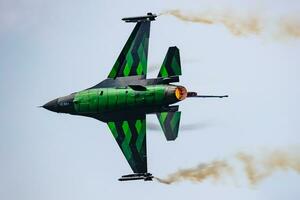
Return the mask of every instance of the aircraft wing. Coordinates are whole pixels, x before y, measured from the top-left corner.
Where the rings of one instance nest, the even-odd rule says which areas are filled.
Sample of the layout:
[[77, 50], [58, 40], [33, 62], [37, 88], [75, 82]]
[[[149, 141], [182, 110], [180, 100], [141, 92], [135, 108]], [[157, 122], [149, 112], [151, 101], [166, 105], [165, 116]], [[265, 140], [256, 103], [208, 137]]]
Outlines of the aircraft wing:
[[148, 45], [149, 40], [150, 28], [150, 21], [142, 21], [137, 23], [121, 52], [116, 61], [108, 76], [108, 78], [124, 77], [129, 76], [142, 75], [146, 78], [147, 68]]
[[134, 173], [147, 173], [147, 165], [146, 142], [146, 115], [142, 116], [138, 116], [134, 119], [131, 118], [127, 120], [126, 119], [111, 121], [107, 122], [108, 125], [114, 137], [123, 153]]

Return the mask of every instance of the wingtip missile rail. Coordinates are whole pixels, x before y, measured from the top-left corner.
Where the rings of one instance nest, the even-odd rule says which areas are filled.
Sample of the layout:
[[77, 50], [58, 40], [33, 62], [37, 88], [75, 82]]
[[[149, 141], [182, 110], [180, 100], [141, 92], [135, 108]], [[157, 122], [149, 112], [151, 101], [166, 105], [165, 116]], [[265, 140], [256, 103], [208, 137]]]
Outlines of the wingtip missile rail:
[[156, 14], [152, 14], [150, 11], [149, 13], [146, 14], [148, 15], [142, 16], [130, 17], [122, 18], [123, 21], [128, 22], [132, 22], [134, 23], [144, 21], [154, 21], [157, 16]]
[[126, 181], [137, 180], [152, 181], [153, 177], [154, 178], [152, 174], [150, 173], [137, 173], [133, 174], [124, 175], [120, 178], [117, 180], [121, 181]]

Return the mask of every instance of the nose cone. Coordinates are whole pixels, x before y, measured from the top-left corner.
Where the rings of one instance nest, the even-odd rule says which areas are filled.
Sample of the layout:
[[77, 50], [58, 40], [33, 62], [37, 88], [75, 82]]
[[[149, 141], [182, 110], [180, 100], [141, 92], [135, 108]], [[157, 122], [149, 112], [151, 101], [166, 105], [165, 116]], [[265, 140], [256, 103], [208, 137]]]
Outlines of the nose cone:
[[42, 107], [50, 111], [57, 112], [58, 112], [58, 105], [57, 101], [58, 103], [58, 99], [59, 98], [55, 99], [51, 101], [50, 101], [44, 105]]

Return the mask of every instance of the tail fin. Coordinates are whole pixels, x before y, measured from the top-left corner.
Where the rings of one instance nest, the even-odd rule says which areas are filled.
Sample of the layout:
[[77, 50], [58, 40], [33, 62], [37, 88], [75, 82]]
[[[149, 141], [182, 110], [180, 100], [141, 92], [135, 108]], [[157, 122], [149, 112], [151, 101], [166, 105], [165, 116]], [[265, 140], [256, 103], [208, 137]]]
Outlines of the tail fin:
[[167, 141], [171, 141], [176, 139], [178, 135], [178, 133], [180, 121], [181, 112], [179, 111], [175, 112], [165, 112], [157, 113], [157, 116], [164, 133], [167, 140]]
[[166, 55], [162, 65], [159, 72], [158, 77], [164, 77], [177, 76], [181, 75], [181, 66], [179, 50], [176, 46], [172, 47], [169, 47], [169, 48]]

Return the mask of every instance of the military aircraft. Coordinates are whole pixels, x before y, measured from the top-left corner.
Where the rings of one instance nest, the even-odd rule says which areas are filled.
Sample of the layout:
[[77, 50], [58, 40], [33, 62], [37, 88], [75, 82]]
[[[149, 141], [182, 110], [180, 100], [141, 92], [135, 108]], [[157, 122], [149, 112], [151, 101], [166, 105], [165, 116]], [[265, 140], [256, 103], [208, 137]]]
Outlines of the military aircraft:
[[146, 114], [156, 114], [166, 138], [166, 140], [171, 141], [177, 138], [181, 113], [178, 105], [170, 105], [191, 97], [227, 97], [227, 95], [223, 96], [213, 96], [199, 95], [195, 92], [187, 92], [186, 87], [170, 84], [178, 81], [181, 74], [181, 65], [179, 53], [179, 49], [175, 46], [169, 48], [159, 72], [157, 78], [147, 79], [147, 67], [148, 45], [150, 30], [150, 22], [154, 20], [157, 16], [148, 12], [146, 16], [123, 18], [124, 22], [134, 22], [136, 24], [126, 43], [106, 79], [94, 86], [84, 90], [65, 96], [57, 98], [41, 106], [48, 110], [59, 113], [66, 113], [94, 118], [107, 123], [112, 134], [128, 162], [134, 173], [122, 176], [119, 181], [136, 180], [143, 180], [147, 181], [152, 180], [153, 176], [148, 172], [147, 165], [146, 140]]

